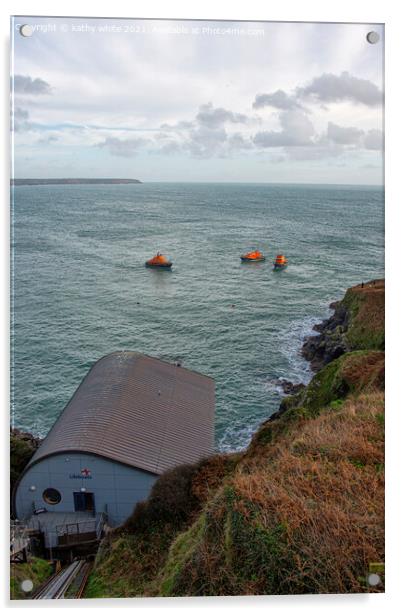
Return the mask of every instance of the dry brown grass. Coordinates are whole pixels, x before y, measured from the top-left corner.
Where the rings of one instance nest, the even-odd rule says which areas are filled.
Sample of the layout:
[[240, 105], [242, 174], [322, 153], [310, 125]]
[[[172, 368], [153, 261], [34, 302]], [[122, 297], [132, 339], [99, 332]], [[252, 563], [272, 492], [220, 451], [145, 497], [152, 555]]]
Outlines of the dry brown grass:
[[261, 470], [259, 465], [253, 469], [248, 467], [245, 472], [238, 472], [233, 481], [233, 487], [241, 499], [257, 504], [265, 527], [272, 528], [279, 524], [284, 525], [287, 545], [299, 567], [283, 572], [283, 588], [289, 590], [306, 580], [313, 585], [315, 592], [357, 592], [363, 590], [359, 577], [367, 574], [370, 563], [384, 560], [384, 441], [383, 428], [384, 398], [382, 393], [375, 393], [348, 400], [340, 410], [327, 412], [305, 423], [298, 434], [290, 433], [272, 447], [269, 463]]
[[197, 470], [192, 479], [191, 491], [201, 505], [205, 504], [207, 501], [220, 486], [225, 478], [233, 472], [237, 464], [242, 457], [242, 454], [217, 454], [200, 463]]
[[381, 351], [371, 351], [363, 354], [359, 357], [354, 354], [345, 356], [341, 372], [342, 377], [353, 391], [365, 391], [379, 389], [384, 391], [385, 371], [385, 354]]
[[295, 423], [274, 442], [265, 445], [265, 458], [260, 445], [257, 457], [244, 457], [233, 476], [217, 494], [205, 512], [205, 529], [195, 526], [173, 546], [168, 564], [160, 580], [159, 592], [171, 594], [232, 594], [333, 593], [367, 592], [366, 579], [370, 563], [384, 561], [384, 444], [383, 425], [384, 401], [382, 392], [375, 392], [348, 399], [341, 408], [327, 410], [318, 417]]
[[379, 391], [348, 398], [339, 408], [332, 408], [328, 406], [327, 410], [315, 418], [307, 418], [287, 423], [285, 417], [280, 421], [287, 429], [280, 428], [277, 421], [277, 431], [280, 437], [273, 440], [271, 444], [262, 448], [258, 457], [245, 455], [242, 465], [246, 465], [247, 473], [256, 467], [260, 469], [263, 465], [263, 456], [270, 467], [271, 460], [291, 451], [295, 454], [303, 454], [322, 459], [335, 461], [352, 458], [374, 463], [382, 462], [384, 441], [382, 421], [384, 414], [384, 393]]

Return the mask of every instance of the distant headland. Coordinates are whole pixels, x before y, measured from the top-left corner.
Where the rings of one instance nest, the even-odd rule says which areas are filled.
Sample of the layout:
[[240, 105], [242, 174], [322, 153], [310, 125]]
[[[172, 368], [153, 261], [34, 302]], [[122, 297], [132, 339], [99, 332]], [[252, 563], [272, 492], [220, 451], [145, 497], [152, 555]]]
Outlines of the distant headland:
[[57, 179], [49, 178], [37, 178], [33, 179], [19, 178], [11, 179], [11, 185], [19, 186], [26, 185], [46, 185], [87, 184], [138, 184], [142, 181], [135, 179], [107, 178], [61, 178]]

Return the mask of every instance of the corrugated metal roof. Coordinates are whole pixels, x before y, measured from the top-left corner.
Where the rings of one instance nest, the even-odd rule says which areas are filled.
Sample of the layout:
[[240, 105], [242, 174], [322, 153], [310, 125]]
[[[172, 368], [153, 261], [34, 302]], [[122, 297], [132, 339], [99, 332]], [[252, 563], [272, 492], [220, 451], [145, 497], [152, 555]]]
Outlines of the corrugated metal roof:
[[95, 364], [84, 379], [30, 462], [28, 466], [52, 454], [69, 451], [85, 451], [158, 474], [179, 464], [194, 462], [213, 452], [214, 438], [214, 380], [206, 376], [158, 359], [132, 352], [115, 352], [104, 357]]

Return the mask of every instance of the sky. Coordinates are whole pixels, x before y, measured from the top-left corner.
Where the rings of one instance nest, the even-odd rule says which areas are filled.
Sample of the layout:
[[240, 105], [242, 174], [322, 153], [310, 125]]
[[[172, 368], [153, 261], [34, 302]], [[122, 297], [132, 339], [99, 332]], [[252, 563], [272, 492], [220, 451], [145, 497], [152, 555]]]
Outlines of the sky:
[[[383, 29], [382, 25], [264, 22], [226, 22], [17, 17], [12, 22], [12, 89], [13, 175], [18, 178], [112, 177], [136, 178], [146, 182], [265, 182], [272, 183], [383, 184]], [[31, 37], [20, 36], [20, 24], [30, 24], [34, 30]], [[372, 46], [365, 38], [370, 30], [379, 33], [380, 41]]]

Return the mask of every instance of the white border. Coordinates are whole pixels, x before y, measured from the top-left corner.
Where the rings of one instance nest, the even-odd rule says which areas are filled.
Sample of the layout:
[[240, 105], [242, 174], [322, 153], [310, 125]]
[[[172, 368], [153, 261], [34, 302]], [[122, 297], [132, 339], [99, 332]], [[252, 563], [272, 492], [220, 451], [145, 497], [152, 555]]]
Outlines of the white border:
[[[281, 614], [294, 613], [300, 616], [320, 613], [331, 614], [342, 610], [365, 615], [389, 612], [396, 605], [400, 574], [400, 529], [401, 521], [399, 479], [400, 460], [401, 410], [396, 403], [400, 368], [398, 353], [401, 293], [399, 279], [401, 265], [398, 252], [401, 237], [398, 211], [401, 207], [400, 193], [399, 120], [400, 111], [399, 72], [401, 53], [400, 45], [401, 37], [396, 2], [389, 0], [337, 0], [330, 2], [319, 0], [281, 0], [276, 3], [259, 0], [248, 0], [240, 4], [227, 1], [205, 0], [192, 4], [187, 0], [148, 0], [144, 2], [117, 0], [84, 3], [80, 0], [61, 0], [56, 3], [49, 0], [4, 0], [1, 7], [1, 41], [4, 96], [1, 100], [3, 133], [2, 147], [3, 163], [0, 167], [2, 182], [2, 207], [1, 280], [3, 293], [1, 331], [3, 346], [1, 380], [4, 403], [2, 409], [8, 409], [8, 343], [9, 309], [7, 300], [9, 280], [8, 271], [9, 220], [8, 205], [9, 169], [8, 163], [8, 99], [7, 95], [9, 68], [9, 15], [43, 15], [131, 17], [268, 20], [273, 21], [329, 21], [385, 23], [386, 31], [386, 278], [387, 285], [386, 314], [387, 346], [387, 376], [386, 403], [387, 419], [386, 440], [387, 460], [386, 533], [387, 537], [386, 574], [386, 595], [312, 596], [240, 598], [120, 600], [87, 601], [76, 603], [62, 601], [57, 604], [57, 608], [78, 611], [120, 608], [149, 613], [155, 611], [170, 614], [183, 610], [197, 613], [206, 610], [239, 614], [248, 609], [257, 614], [272, 610]], [[3, 604], [16, 611], [54, 609], [54, 603], [7, 602], [8, 590], [8, 511], [3, 510], [4, 519], [1, 524], [3, 544], [0, 574]], [[6, 448], [2, 465], [3, 495], [8, 493], [7, 461], [8, 456]], [[4, 422], [4, 444], [8, 441], [8, 421], [6, 416]]]

